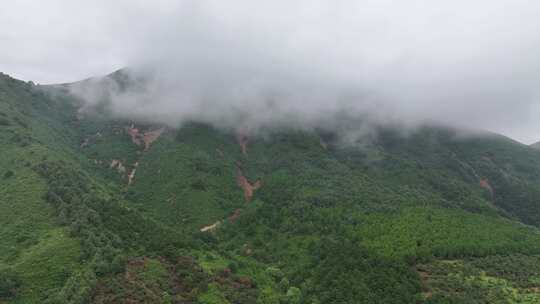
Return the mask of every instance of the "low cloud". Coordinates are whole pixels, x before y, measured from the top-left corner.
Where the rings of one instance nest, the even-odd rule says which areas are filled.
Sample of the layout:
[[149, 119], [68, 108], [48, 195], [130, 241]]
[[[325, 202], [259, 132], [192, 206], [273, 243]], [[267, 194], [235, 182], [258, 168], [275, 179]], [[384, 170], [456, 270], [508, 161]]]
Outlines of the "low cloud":
[[[145, 79], [136, 89], [124, 90], [113, 82], [104, 93], [91, 80], [86, 88], [78, 87], [74, 91], [92, 104], [102, 99], [102, 93], [111, 95], [110, 110], [120, 117], [135, 118], [177, 126], [186, 121], [197, 120], [228, 128], [240, 127], [255, 129], [271, 126], [314, 127], [324, 124], [331, 125], [340, 117], [361, 117], [373, 123], [398, 123], [411, 126], [432, 122], [466, 128], [485, 129], [500, 132], [526, 142], [535, 141], [540, 135], [539, 109], [540, 51], [540, 3], [524, 0], [458, 1], [335, 1], [309, 0], [259, 2], [243, 0], [228, 2], [213, 0], [161, 1], [150, 6], [126, 1], [113, 4], [98, 0], [95, 5], [106, 11], [103, 23], [90, 34], [104, 34], [110, 47], [129, 69], [131, 77]], [[74, 55], [75, 60], [86, 60]]]

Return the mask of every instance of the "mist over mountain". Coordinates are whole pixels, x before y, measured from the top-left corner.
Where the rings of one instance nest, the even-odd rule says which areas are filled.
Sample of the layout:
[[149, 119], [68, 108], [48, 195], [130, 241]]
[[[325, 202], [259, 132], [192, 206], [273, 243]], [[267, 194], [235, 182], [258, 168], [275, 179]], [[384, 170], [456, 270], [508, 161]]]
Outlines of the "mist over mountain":
[[540, 148], [539, 94], [540, 4], [524, 0], [462, 1], [344, 1], [301, 0], [268, 2], [200, 0], [114, 1], [20, 1], [5, 3], [0, 11], [0, 196], [0, 304], [113, 304], [156, 303], [179, 304], [536, 304], [540, 303]]
[[[92, 62], [104, 59], [94, 53], [77, 55], [77, 48], [92, 48], [90, 37], [100, 37], [94, 40], [116, 64], [129, 67], [138, 77], [148, 78], [144, 88], [117, 93], [112, 86], [113, 111], [121, 117], [131, 116], [176, 125], [191, 118], [223, 126], [243, 124], [255, 127], [278, 124], [309, 126], [328, 120], [342, 112], [366, 116], [377, 122], [398, 121], [409, 126], [428, 122], [500, 132], [526, 142], [535, 142], [540, 131], [538, 116], [538, 92], [540, 39], [538, 35], [540, 5], [525, 0], [513, 1], [415, 1], [404, 3], [389, 1], [332, 2], [316, 1], [275, 1], [263, 4], [250, 1], [238, 1], [233, 4], [213, 0], [158, 1], [151, 6], [120, 1], [113, 4], [101, 1], [66, 17], [86, 34], [79, 36], [67, 32], [62, 27], [51, 30], [47, 37], [74, 45], [74, 55], [53, 54], [49, 56], [73, 66], [82, 61], [93, 70]], [[17, 16], [4, 16], [9, 23], [5, 28], [16, 28], [30, 38], [41, 20], [63, 5], [63, 1], [55, 1], [32, 23], [23, 26]], [[85, 88], [84, 98], [91, 104], [101, 94]], [[24, 2], [13, 6], [15, 11], [29, 9], [32, 5]], [[9, 71], [12, 64], [3, 63], [0, 67]], [[33, 50], [37, 52], [42, 46], [38, 40]], [[99, 25], [93, 22], [95, 16], [101, 17]], [[14, 40], [13, 48], [23, 47]], [[102, 75], [109, 72], [110, 68], [101, 70]], [[24, 54], [31, 57], [31, 51], [26, 50]], [[85, 41], [79, 47], [76, 41]]]
[[[129, 303], [282, 304], [343, 303], [424, 304], [539, 303], [538, 278], [540, 267], [540, 151], [503, 136], [485, 133], [473, 135], [460, 129], [429, 125], [410, 128], [384, 123], [366, 125], [367, 118], [346, 113], [329, 120], [328, 128], [308, 128], [305, 120], [296, 128], [270, 120], [271, 136], [260, 133], [220, 125], [216, 120], [191, 119], [173, 127], [163, 126], [164, 120], [115, 110], [124, 95], [143, 96], [150, 73], [137, 75], [119, 71], [106, 77], [55, 86], [39, 86], [0, 74], [0, 234], [0, 300], [9, 303]], [[79, 98], [87, 94], [96, 94], [95, 105]]]

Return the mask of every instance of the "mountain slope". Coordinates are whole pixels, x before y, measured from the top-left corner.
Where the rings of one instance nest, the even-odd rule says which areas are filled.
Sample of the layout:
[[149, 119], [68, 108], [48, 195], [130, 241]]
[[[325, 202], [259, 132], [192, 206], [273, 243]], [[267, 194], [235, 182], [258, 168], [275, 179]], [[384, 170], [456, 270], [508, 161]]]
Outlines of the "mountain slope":
[[[498, 135], [473, 133], [463, 137], [463, 131], [433, 126], [420, 128], [407, 137], [390, 127], [377, 128], [375, 140], [344, 144], [338, 135], [328, 131], [270, 130], [263, 135], [227, 132], [194, 121], [179, 129], [110, 117], [107, 107], [81, 115], [79, 101], [65, 92], [69, 86], [37, 87], [4, 76], [0, 76], [0, 134], [2, 142], [0, 202], [2, 224], [0, 250], [0, 298], [15, 303], [274, 303], [539, 303], [540, 271], [536, 266], [540, 252], [540, 202], [539, 198], [540, 152]], [[124, 90], [131, 82], [117, 73], [112, 79], [121, 79]]]

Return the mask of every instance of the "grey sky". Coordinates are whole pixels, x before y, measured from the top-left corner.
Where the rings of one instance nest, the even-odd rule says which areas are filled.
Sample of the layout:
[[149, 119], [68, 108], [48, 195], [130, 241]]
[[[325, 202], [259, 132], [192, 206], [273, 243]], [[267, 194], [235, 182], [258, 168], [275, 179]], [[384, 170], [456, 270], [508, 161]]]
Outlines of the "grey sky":
[[166, 120], [197, 118], [204, 120], [231, 119], [229, 108], [243, 109], [246, 119], [273, 123], [291, 119], [309, 121], [344, 109], [386, 119], [396, 118], [413, 123], [432, 121], [499, 132], [526, 143], [540, 140], [540, 42], [540, 2], [532, 0], [478, 0], [474, 1], [412, 0], [407, 1], [373, 0], [354, 1], [292, 0], [255, 1], [239, 0], [77, 1], [60, 0], [40, 1], [19, 0], [3, 3], [0, 17], [0, 70], [18, 78], [44, 83], [66, 82], [108, 73], [123, 66], [156, 70], [154, 83], [142, 96], [126, 95], [118, 96], [117, 111]]

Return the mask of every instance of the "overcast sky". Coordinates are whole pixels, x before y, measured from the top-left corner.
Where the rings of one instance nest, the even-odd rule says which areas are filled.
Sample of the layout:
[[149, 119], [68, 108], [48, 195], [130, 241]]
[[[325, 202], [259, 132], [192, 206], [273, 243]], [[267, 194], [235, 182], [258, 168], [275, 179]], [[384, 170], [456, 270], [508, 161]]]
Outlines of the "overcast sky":
[[287, 0], [257, 1], [251, 0], [103, 1], [50, 0], [44, 1], [17, 0], [3, 3], [0, 12], [0, 70], [17, 78], [42, 83], [68, 82], [108, 73], [124, 66], [156, 70], [155, 83], [143, 98], [130, 95], [119, 98], [118, 111], [130, 109], [136, 114], [149, 113], [151, 117], [221, 119], [228, 107], [245, 109], [250, 120], [278, 121], [292, 117], [306, 119], [345, 109], [385, 117], [397, 117], [409, 122], [435, 121], [464, 127], [485, 129], [501, 133], [526, 143], [540, 140], [540, 54], [540, 1], [530, 0], [411, 0], [407, 1], [375, 0]]

